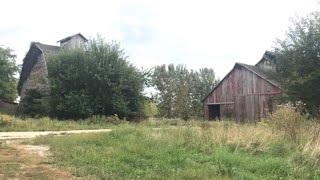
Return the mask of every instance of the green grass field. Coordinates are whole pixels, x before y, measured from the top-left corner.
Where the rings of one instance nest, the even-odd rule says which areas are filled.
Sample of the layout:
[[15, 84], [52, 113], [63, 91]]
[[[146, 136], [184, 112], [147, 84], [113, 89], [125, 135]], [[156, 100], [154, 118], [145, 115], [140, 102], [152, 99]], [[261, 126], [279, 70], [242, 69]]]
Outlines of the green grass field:
[[118, 126], [114, 131], [107, 133], [70, 135], [59, 137], [40, 137], [34, 140], [34, 144], [47, 144], [51, 148], [53, 163], [70, 171], [75, 175], [81, 177], [89, 177], [93, 179], [320, 179], [320, 149], [319, 145], [320, 139], [319, 135], [315, 137], [311, 126], [305, 129], [305, 134], [299, 137], [299, 141], [294, 145], [283, 132], [274, 130], [263, 123], [252, 125], [243, 125], [227, 122], [189, 122], [185, 123], [176, 121], [174, 127], [167, 122], [160, 125], [161, 121], [153, 120], [134, 125], [128, 124]]
[[90, 129], [94, 129], [111, 128], [118, 124], [128, 123], [122, 120], [116, 119], [109, 117], [92, 117], [84, 120], [80, 120], [76, 121], [70, 120], [65, 121], [47, 118], [47, 117], [35, 119], [36, 118], [29, 118], [23, 119], [9, 115], [4, 114], [0, 114], [0, 132], [13, 131], [60, 131], [69, 130]]

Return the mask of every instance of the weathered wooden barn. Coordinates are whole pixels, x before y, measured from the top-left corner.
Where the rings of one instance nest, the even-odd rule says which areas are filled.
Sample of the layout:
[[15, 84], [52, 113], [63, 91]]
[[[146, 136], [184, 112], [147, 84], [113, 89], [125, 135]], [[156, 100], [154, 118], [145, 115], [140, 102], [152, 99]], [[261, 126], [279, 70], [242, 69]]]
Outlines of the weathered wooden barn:
[[274, 70], [274, 66], [272, 66], [272, 60], [274, 57], [273, 53], [267, 51], [259, 62], [254, 66], [240, 63], [236, 63], [232, 70], [221, 80], [203, 100], [204, 114], [205, 119], [228, 118], [234, 118], [239, 122], [253, 122], [266, 117], [275, 110], [276, 104], [275, 97], [283, 93], [279, 83], [267, 77], [267, 72]]
[[20, 97], [24, 97], [27, 89], [35, 89], [39, 90], [41, 94], [48, 95], [50, 92], [50, 87], [47, 78], [48, 73], [47, 66], [47, 56], [51, 53], [57, 52], [62, 48], [66, 48], [70, 49], [77, 48], [83, 48], [88, 40], [81, 34], [79, 33], [74, 35], [70, 36], [56, 42], [60, 42], [60, 46], [56, 46], [43, 44], [38, 42], [31, 42], [29, 50], [24, 58], [23, 63], [22, 70], [20, 74], [20, 78], [18, 84], [18, 93]]
[[11, 110], [11, 111], [16, 109], [17, 107], [17, 103], [4, 100], [1, 100], [0, 98], [0, 109], [2, 109]]

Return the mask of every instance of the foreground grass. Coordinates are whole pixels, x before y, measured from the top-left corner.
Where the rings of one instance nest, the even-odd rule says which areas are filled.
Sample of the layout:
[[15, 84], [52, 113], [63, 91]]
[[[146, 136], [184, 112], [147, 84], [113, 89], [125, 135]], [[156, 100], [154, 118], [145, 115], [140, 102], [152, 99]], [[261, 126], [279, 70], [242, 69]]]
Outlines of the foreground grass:
[[292, 144], [283, 133], [274, 131], [263, 125], [241, 125], [228, 122], [200, 122], [178, 123], [175, 127], [164, 125], [157, 129], [151, 128], [158, 122], [153, 121], [142, 123], [138, 125], [123, 125], [109, 133], [68, 135], [64, 137], [40, 137], [34, 140], [34, 144], [48, 144], [51, 148], [55, 164], [71, 171], [77, 176], [90, 176], [97, 179], [215, 179], [219, 178], [224, 179], [320, 179], [319, 161], [320, 157], [317, 151], [307, 151], [311, 146], [307, 138], [301, 138], [298, 144]]

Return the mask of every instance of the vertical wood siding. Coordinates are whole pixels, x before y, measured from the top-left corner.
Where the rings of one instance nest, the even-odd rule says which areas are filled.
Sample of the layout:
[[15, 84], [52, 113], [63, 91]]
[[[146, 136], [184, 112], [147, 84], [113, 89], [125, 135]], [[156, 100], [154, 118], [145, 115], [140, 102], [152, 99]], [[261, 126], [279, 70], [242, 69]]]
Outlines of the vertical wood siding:
[[[275, 104], [268, 105], [268, 100], [273, 97], [282, 92], [282, 90], [274, 85], [243, 67], [238, 65], [237, 64], [234, 68], [204, 100], [204, 109], [205, 119], [209, 119], [208, 104], [213, 103], [221, 103], [220, 109], [220, 113], [222, 118], [227, 117], [232, 117], [236, 118], [240, 122], [253, 122], [263, 118], [267, 117], [268, 112], [275, 109]], [[268, 107], [273, 107], [272, 109]]]
[[37, 59], [36, 62], [31, 71], [30, 74], [27, 79], [22, 86], [21, 94], [21, 98], [23, 98], [25, 95], [27, 89], [38, 89], [40, 93], [41, 93], [44, 95], [50, 94], [49, 93], [50, 90], [48, 82], [45, 78], [47, 77], [48, 73], [48, 72], [45, 59], [43, 52]]

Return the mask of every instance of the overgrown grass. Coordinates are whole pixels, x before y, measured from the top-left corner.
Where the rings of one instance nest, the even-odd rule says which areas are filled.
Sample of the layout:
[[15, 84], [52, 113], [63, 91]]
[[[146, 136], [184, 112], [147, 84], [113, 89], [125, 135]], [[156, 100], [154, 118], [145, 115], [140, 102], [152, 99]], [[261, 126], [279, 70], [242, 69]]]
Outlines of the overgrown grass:
[[54, 119], [51, 119], [47, 117], [41, 118], [30, 118], [22, 119], [10, 115], [0, 114], [0, 131], [50, 131], [67, 130], [90, 129], [110, 128], [117, 124], [127, 123], [126, 122], [115, 117], [102, 117], [96, 116], [83, 120], [74, 121], [72, 120], [63, 121]]
[[[68, 135], [64, 137], [39, 137], [33, 142], [37, 144], [48, 144], [51, 148], [55, 163], [71, 171], [77, 176], [88, 176], [100, 179], [218, 179], [273, 179], [320, 179], [319, 161], [320, 157], [319, 145], [313, 142], [320, 142], [320, 136], [311, 133], [317, 128], [313, 125], [306, 125], [303, 136], [299, 136], [297, 143], [293, 143], [284, 132], [271, 128], [265, 123], [240, 125], [231, 122], [183, 121], [175, 121], [176, 126], [172, 127], [172, 121], [164, 122], [147, 121], [135, 125], [129, 124], [120, 126], [110, 133]], [[149, 128], [157, 126], [162, 128]]]

